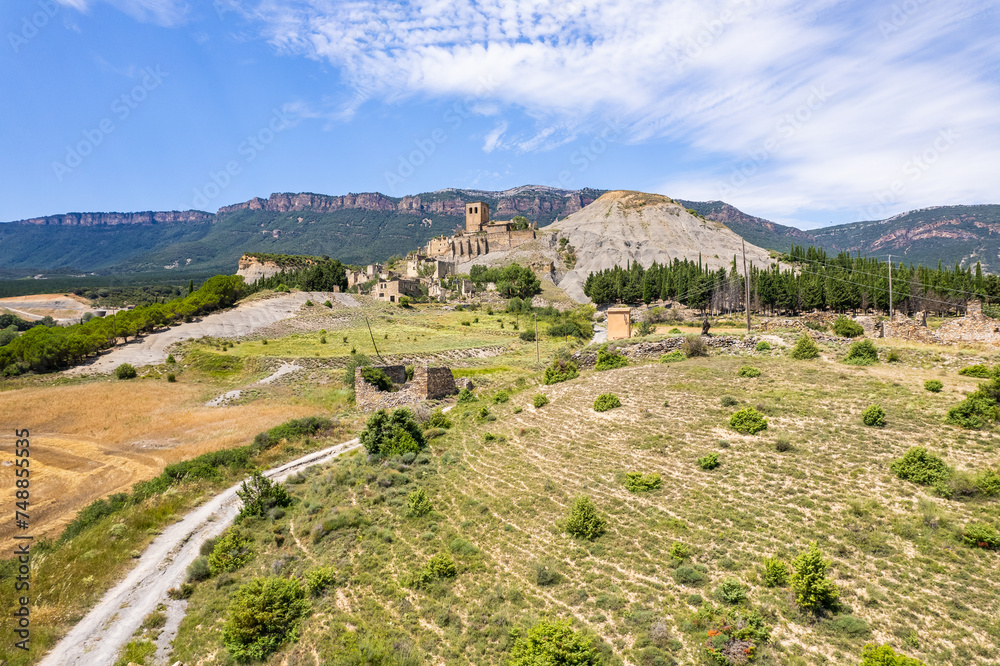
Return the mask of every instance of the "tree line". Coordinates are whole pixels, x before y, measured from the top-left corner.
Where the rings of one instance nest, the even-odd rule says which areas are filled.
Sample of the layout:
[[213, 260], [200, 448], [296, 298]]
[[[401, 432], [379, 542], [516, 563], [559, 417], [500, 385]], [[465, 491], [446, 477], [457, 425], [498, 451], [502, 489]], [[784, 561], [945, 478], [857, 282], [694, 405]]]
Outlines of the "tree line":
[[[815, 309], [827, 309], [839, 312], [888, 312], [890, 264], [873, 257], [852, 256], [844, 251], [832, 258], [822, 249], [792, 246], [791, 251], [781, 257], [781, 261], [766, 268], [750, 267], [750, 307], [754, 312], [794, 314]], [[655, 300], [675, 300], [687, 306], [715, 313], [733, 312], [744, 309], [745, 287], [742, 265], [735, 257], [728, 268], [709, 269], [699, 256], [698, 261], [676, 259], [666, 264], [653, 263], [648, 269], [636, 263], [589, 274], [583, 290], [597, 305], [650, 303]], [[978, 298], [986, 302], [1000, 302], [1000, 276], [984, 274], [978, 261], [974, 267], [917, 266], [900, 263], [891, 265], [893, 309], [911, 314], [920, 311], [943, 315], [963, 311], [968, 300]]]

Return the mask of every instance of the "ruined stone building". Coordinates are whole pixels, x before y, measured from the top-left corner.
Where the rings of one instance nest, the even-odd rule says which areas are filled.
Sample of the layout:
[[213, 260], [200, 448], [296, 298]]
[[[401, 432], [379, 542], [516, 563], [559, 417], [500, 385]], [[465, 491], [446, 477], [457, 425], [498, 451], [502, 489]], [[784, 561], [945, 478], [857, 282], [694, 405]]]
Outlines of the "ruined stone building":
[[489, 205], [484, 202], [470, 202], [465, 205], [466, 218], [464, 230], [458, 231], [454, 236], [436, 238], [429, 241], [423, 253], [426, 257], [443, 259], [450, 262], [461, 263], [487, 253], [511, 249], [536, 238], [536, 228], [515, 230], [513, 221], [496, 222], [490, 219]]
[[386, 280], [380, 279], [375, 285], [372, 290], [372, 294], [376, 299], [386, 301], [397, 304], [402, 296], [417, 297], [421, 296], [423, 292], [420, 287], [420, 280], [396, 279]]
[[399, 365], [395, 366], [375, 366], [386, 374], [394, 385], [394, 391], [383, 391], [364, 380], [361, 367], [355, 368], [355, 388], [356, 404], [363, 411], [374, 411], [380, 409], [390, 409], [419, 403], [423, 401], [443, 398], [458, 392], [452, 372], [448, 367], [415, 366], [412, 378], [407, 382], [405, 366]]

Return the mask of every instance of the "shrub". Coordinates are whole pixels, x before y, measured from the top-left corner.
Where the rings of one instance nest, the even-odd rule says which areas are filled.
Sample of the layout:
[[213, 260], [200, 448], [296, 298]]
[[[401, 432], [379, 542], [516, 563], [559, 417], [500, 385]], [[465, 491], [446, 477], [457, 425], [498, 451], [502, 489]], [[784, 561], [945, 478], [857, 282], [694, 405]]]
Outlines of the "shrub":
[[473, 392], [467, 387], [463, 387], [458, 394], [457, 400], [457, 404], [465, 404], [472, 403], [477, 401], [477, 399]]
[[748, 378], [756, 378], [760, 376], [761, 372], [758, 368], [751, 366], [742, 366], [739, 371], [738, 376]]
[[862, 326], [856, 322], [846, 317], [841, 316], [836, 319], [833, 326], [834, 333], [839, 336], [850, 338], [858, 337], [864, 335], [864, 330]]
[[819, 349], [811, 337], [805, 332], [797, 341], [791, 352], [791, 357], [796, 360], [808, 360], [818, 358], [820, 354]]
[[120, 380], [126, 380], [136, 378], [137, 374], [135, 367], [127, 363], [123, 363], [116, 367], [114, 371], [115, 377]]
[[959, 370], [960, 375], [976, 378], [991, 378], [991, 373], [990, 368], [984, 364], [976, 364], [974, 365], [965, 367]]
[[724, 580], [714, 591], [713, 596], [721, 603], [732, 605], [739, 604], [747, 599], [747, 590], [736, 578], [730, 577]]
[[422, 424], [425, 431], [432, 428], [436, 428], [447, 429], [452, 427], [452, 423], [445, 413], [441, 409], [437, 409], [430, 413], [428, 419]]
[[682, 332], [681, 330], [675, 327], [668, 331], [669, 334], [674, 335], [681, 334]]
[[510, 399], [510, 395], [508, 391], [504, 390], [499, 390], [493, 395], [492, 402], [495, 404], [500, 404], [508, 402]]
[[968, 429], [980, 429], [1000, 419], [1000, 411], [997, 400], [980, 389], [970, 394], [960, 403], [948, 411], [946, 419], [947, 423]]
[[242, 500], [243, 504], [235, 522], [239, 522], [247, 516], [262, 516], [275, 507], [285, 507], [291, 504], [291, 498], [282, 484], [276, 484], [256, 470], [249, 479], [245, 480], [237, 491], [238, 497]]
[[718, 467], [720, 464], [717, 453], [712, 453], [698, 459], [697, 461], [702, 470], [712, 470]]
[[682, 562], [690, 557], [690, 549], [686, 544], [679, 542], [672, 543], [669, 553], [671, 559], [678, 562]]
[[171, 354], [169, 354], [166, 360], [166, 363], [171, 364], [175, 364], [176, 362], [175, 357]]
[[975, 547], [992, 550], [1000, 549], [1000, 534], [996, 530], [989, 526], [984, 524], [970, 523], [965, 528], [962, 535], [963, 543], [970, 546]]
[[535, 332], [532, 330], [527, 330], [522, 332], [521, 332], [519, 336], [522, 341], [529, 342], [534, 342], [536, 339]]
[[793, 448], [790, 440], [784, 437], [781, 437], [776, 440], [775, 445], [776, 451], [781, 453], [789, 451]]
[[401, 296], [398, 302], [399, 307], [404, 308], [409, 308], [411, 305], [411, 299], [407, 296], [403, 295], [405, 296]]
[[724, 407], [732, 407], [738, 405], [739, 401], [735, 398], [731, 396], [725, 395], [720, 398], [720, 404]]
[[854, 638], [867, 636], [871, 633], [868, 622], [861, 618], [851, 615], [841, 615], [829, 622], [829, 626], [835, 633], [844, 635]]
[[299, 620], [307, 609], [303, 590], [298, 580], [275, 577], [253, 579], [239, 588], [228, 605], [228, 618], [223, 628], [223, 643], [237, 661], [262, 660], [278, 649], [285, 641], [296, 636]]
[[306, 417], [298, 419], [292, 419], [272, 428], [265, 432], [258, 433], [255, 437], [251, 449], [256, 453], [269, 449], [283, 441], [293, 441], [317, 434], [322, 431], [332, 427], [332, 421], [324, 417]]
[[386, 373], [382, 369], [373, 367], [363, 367], [361, 373], [362, 378], [368, 383], [382, 391], [391, 391], [393, 387], [393, 383]]
[[342, 377], [343, 384], [353, 390], [355, 380], [355, 371], [357, 367], [364, 367], [372, 365], [370, 359], [366, 356], [358, 353], [352, 348], [351, 353], [347, 361]]
[[327, 301], [324, 301], [323, 305], [328, 308], [332, 308], [333, 306], [332, 302], [329, 300], [325, 300]]
[[729, 423], [730, 427], [740, 433], [753, 435], [768, 428], [768, 424], [766, 418], [753, 407], [747, 407], [738, 411], [731, 416]]
[[890, 350], [887, 354], [886, 361], [892, 363], [897, 363], [901, 361], [901, 357], [899, 353], [894, 350]]
[[453, 578], [457, 575], [457, 568], [454, 562], [450, 556], [444, 553], [440, 553], [431, 557], [426, 566], [421, 573], [421, 579], [425, 582], [442, 579]]
[[927, 391], [936, 393], [940, 392], [943, 388], [943, 383], [939, 380], [928, 380], [924, 382], [924, 387]]
[[687, 358], [683, 352], [679, 350], [675, 350], [662, 355], [660, 359], [660, 363], [671, 363], [684, 361]]
[[763, 352], [771, 350], [771, 345], [766, 341], [762, 340], [756, 343], [755, 350], [758, 352]]
[[625, 486], [631, 492], [644, 492], [659, 489], [661, 486], [661, 476], [658, 474], [652, 474], [644, 475], [639, 472], [631, 472], [625, 474]]
[[1000, 474], [991, 469], [986, 469], [981, 472], [975, 477], [974, 484], [978, 491], [985, 496], [990, 497], [1000, 495]]
[[705, 583], [707, 579], [706, 575], [694, 567], [688, 565], [684, 565], [677, 568], [674, 573], [674, 578], [677, 583], [689, 587], [699, 587]]
[[426, 446], [426, 440], [410, 409], [398, 408], [389, 413], [384, 409], [376, 411], [367, 419], [365, 428], [359, 436], [361, 443], [369, 454], [376, 456], [400, 455], [410, 452], [417, 453]]
[[873, 427], [885, 427], [885, 411], [880, 404], [874, 404], [865, 409], [862, 414], [862, 418], [865, 425]]
[[537, 562], [533, 564], [532, 568], [534, 572], [535, 581], [537, 585], [542, 587], [554, 585], [562, 581], [563, 577], [555, 570], [553, 562]]
[[618, 397], [610, 393], [605, 393], [597, 397], [593, 404], [593, 409], [598, 412], [604, 412], [621, 406], [621, 403]]
[[409, 494], [407, 501], [408, 510], [407, 515], [413, 517], [420, 517], [425, 515], [432, 511], [433, 507], [431, 503], [427, 497], [424, 489], [420, 488], [414, 492]]
[[836, 585], [826, 577], [831, 563], [823, 559], [815, 542], [813, 542], [808, 549], [797, 556], [792, 563], [793, 571], [790, 578], [790, 584], [796, 596], [796, 603], [801, 607], [807, 610], [816, 611], [833, 606], [839, 595]]
[[319, 567], [307, 571], [305, 576], [306, 588], [308, 592], [311, 596], [318, 596], [335, 582], [336, 578], [336, 570], [332, 567]]
[[551, 622], [544, 619], [533, 626], [524, 634], [516, 629], [511, 634], [514, 641], [510, 655], [509, 666], [554, 666], [559, 665], [588, 666], [597, 666], [603, 662], [598, 650], [592, 646], [593, 638], [579, 634], [571, 629], [568, 620], [561, 622]]
[[862, 366], [874, 364], [878, 362], [878, 353], [874, 344], [869, 340], [863, 340], [852, 343], [844, 362], [846, 364]]
[[166, 378], [168, 383], [173, 383], [177, 382], [175, 373], [168, 373]]
[[859, 666], [925, 666], [924, 663], [916, 659], [897, 653], [888, 645], [877, 646], [873, 644], [866, 644], [862, 650], [862, 661]]
[[681, 350], [687, 358], [703, 357], [708, 355], [708, 348], [703, 338], [698, 335], [687, 335], [681, 346]]
[[549, 385], [558, 383], [579, 377], [579, 372], [575, 363], [562, 360], [557, 358], [550, 367], [546, 368], [544, 376], [544, 384]]
[[212, 576], [222, 572], [228, 572], [237, 570], [249, 561], [253, 555], [252, 542], [248, 535], [235, 528], [229, 528], [218, 540], [208, 558], [208, 565]]
[[626, 357], [614, 351], [608, 351], [607, 346], [603, 346], [598, 352], [595, 366], [595, 370], [600, 371], [624, 367], [628, 365], [628, 361]]
[[211, 573], [207, 557], [199, 556], [187, 567], [187, 582], [200, 582], [208, 579], [211, 575]]
[[653, 334], [655, 331], [656, 327], [654, 323], [650, 321], [643, 321], [638, 324], [638, 331], [640, 336], [647, 336]]
[[539, 393], [534, 396], [532, 403], [535, 408], [540, 408], [548, 404], [549, 404], [549, 398], [544, 394]]
[[605, 532], [606, 520], [600, 516], [593, 502], [588, 497], [582, 496], [575, 499], [565, 526], [566, 532], [573, 536], [590, 540], [595, 539]]
[[941, 458], [932, 455], [923, 447], [912, 447], [900, 458], [891, 463], [890, 468], [900, 479], [907, 480], [920, 485], [932, 485], [948, 478], [950, 470]]
[[764, 567], [763, 584], [768, 587], [784, 587], [788, 581], [789, 573], [787, 564], [778, 558], [765, 558], [764, 563]]

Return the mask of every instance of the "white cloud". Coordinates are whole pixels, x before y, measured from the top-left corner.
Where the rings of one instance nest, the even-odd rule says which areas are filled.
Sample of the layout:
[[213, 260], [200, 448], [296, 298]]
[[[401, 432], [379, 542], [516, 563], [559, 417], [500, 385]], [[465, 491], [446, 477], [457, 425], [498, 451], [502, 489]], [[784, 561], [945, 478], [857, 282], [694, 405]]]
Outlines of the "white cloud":
[[500, 143], [500, 139], [507, 130], [508, 126], [507, 122], [503, 121], [486, 134], [485, 139], [484, 137], [483, 151], [487, 153], [491, 153], [497, 148]]
[[188, 20], [189, 6], [184, 0], [57, 0], [60, 4], [77, 10], [81, 12], [88, 12], [93, 4], [102, 1], [108, 3], [137, 20], [143, 22], [148, 22], [167, 27], [183, 24]]

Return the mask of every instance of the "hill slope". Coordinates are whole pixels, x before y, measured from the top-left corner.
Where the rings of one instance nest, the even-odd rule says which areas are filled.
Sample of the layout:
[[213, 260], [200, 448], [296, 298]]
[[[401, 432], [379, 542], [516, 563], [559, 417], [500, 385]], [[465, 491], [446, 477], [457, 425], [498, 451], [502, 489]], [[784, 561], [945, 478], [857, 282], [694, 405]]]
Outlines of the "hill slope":
[[[583, 284], [590, 273], [635, 262], [647, 267], [655, 261], [662, 264], [678, 259], [701, 260], [710, 267], [728, 267], [735, 256], [741, 254], [743, 239], [723, 224], [691, 215], [683, 206], [664, 196], [625, 191], [613, 191], [605, 194], [584, 209], [548, 227], [575, 248], [578, 259], [575, 267], [564, 275], [558, 283], [569, 295], [580, 301], [587, 300], [583, 293]], [[748, 243], [746, 247], [747, 260], [761, 267], [772, 263], [767, 250]]]

